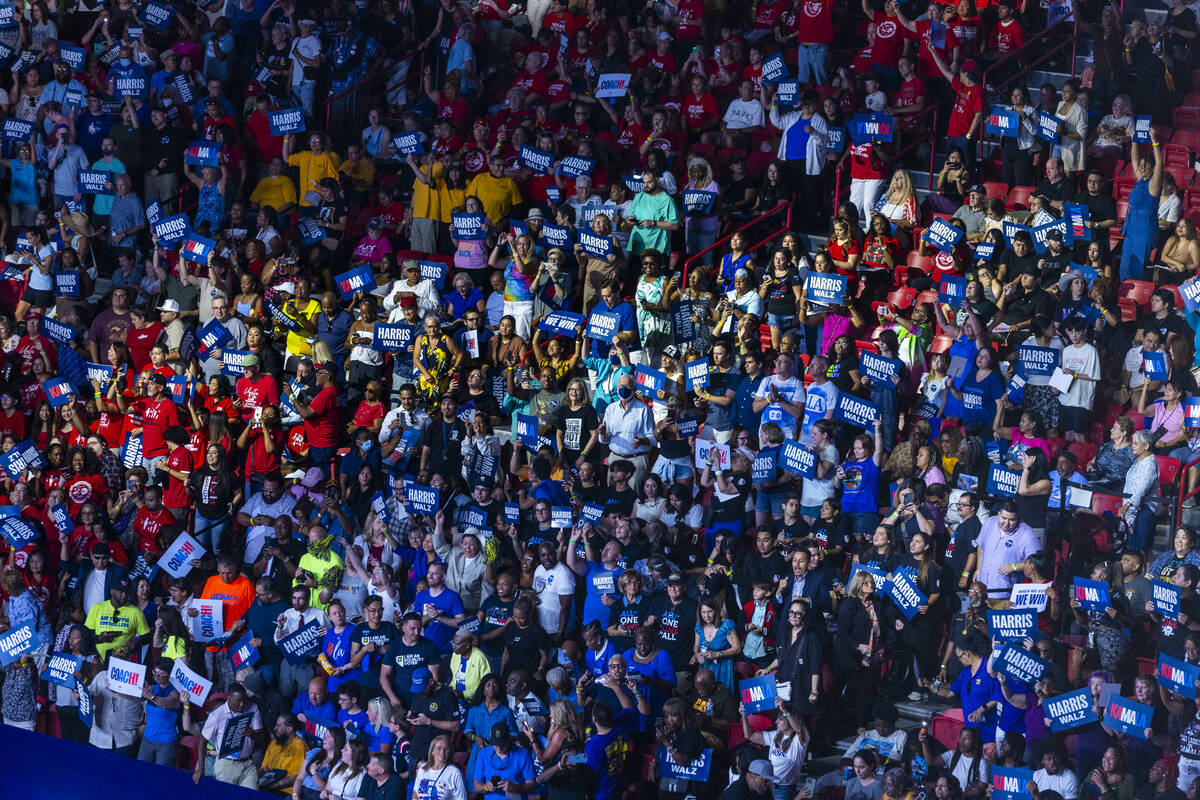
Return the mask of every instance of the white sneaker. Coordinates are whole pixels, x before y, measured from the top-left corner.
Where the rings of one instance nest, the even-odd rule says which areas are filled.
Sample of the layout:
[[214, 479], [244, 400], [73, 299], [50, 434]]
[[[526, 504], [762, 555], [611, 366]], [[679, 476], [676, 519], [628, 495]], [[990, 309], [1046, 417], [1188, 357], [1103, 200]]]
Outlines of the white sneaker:
[[919, 701], [923, 700], [925, 696], [924, 692], [918, 690], [909, 693], [908, 698], [911, 701]]

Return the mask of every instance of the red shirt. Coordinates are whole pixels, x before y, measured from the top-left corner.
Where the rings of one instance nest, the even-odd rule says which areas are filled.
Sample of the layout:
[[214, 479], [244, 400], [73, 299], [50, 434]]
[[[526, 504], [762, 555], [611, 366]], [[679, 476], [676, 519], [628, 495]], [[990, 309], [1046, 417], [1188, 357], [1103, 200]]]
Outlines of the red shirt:
[[886, 177], [887, 163], [879, 159], [872, 142], [864, 142], [857, 144], [851, 144], [849, 150], [852, 163], [851, 168], [851, 179], [882, 179]]
[[385, 409], [383, 403], [369, 404], [364, 400], [359, 404], [354, 416], [354, 425], [369, 428], [373, 425], [375, 420], [383, 418]]
[[952, 88], [955, 92], [955, 103], [948, 123], [947, 136], [952, 137], [958, 137], [965, 136], [969, 130], [976, 114], [982, 112], [983, 106], [983, 87], [978, 83], [968, 86], [956, 75], [951, 84]]
[[754, 23], [756, 30], [771, 30], [785, 9], [785, 4], [782, 2], [770, 2], [759, 5]]
[[665, 73], [677, 72], [676, 60], [674, 54], [670, 52], [664, 53], [653, 52], [649, 54], [647, 58], [649, 65], [654, 67]]
[[[164, 505], [169, 508], [186, 508], [191, 505], [185, 482], [171, 475], [168, 479], [163, 498]], [[192, 453], [185, 447], [181, 446], [172, 450], [166, 460], [166, 466], [173, 470], [184, 473], [192, 471], [194, 465]]]
[[[923, 97], [928, 102], [928, 96], [926, 86], [920, 78], [915, 77], [910, 80], [903, 82], [893, 102], [896, 107], [907, 108], [915, 106], [917, 100]], [[913, 124], [911, 120], [915, 115], [904, 115], [899, 118], [901, 126], [909, 127]]]
[[273, 158], [282, 156], [283, 137], [272, 136], [270, 130], [269, 119], [267, 115], [262, 113], [256, 108], [251, 114], [246, 123], [246, 130], [253, 137], [258, 154], [260, 163], [269, 163]]
[[575, 34], [580, 28], [584, 26], [585, 22], [576, 15], [568, 11], [560, 12], [550, 13], [545, 16], [543, 23], [543, 27], [551, 29], [560, 34], [564, 34], [573, 39]]
[[[931, 55], [931, 30], [932, 24], [930, 20], [921, 20], [916, 22], [917, 32], [911, 36], [920, 42], [919, 57], [919, 68], [922, 75], [940, 77], [941, 73]], [[952, 51], [960, 45], [951, 28], [942, 26], [945, 37], [944, 45], [937, 48], [938, 53], [947, 65], [952, 59]]]
[[460, 97], [452, 102], [448, 102], [445, 97], [440, 101], [437, 117], [451, 120], [459, 130], [463, 129], [468, 123], [471, 117], [471, 112], [469, 102], [464, 98]]
[[698, 40], [700, 36], [700, 21], [703, 17], [705, 9], [702, 0], [681, 0], [678, 6], [677, 15], [678, 19], [677, 28], [677, 40], [688, 42]]
[[834, 3], [830, 0], [802, 0], [800, 13], [796, 19], [796, 27], [799, 43], [833, 43], [833, 27], [832, 20]]
[[511, 88], [520, 88], [524, 90], [528, 101], [542, 96], [546, 92], [548, 85], [548, 80], [542, 72], [532, 73], [524, 70], [513, 83]]
[[881, 12], [876, 12], [873, 19], [876, 25], [876, 39], [872, 48], [872, 63], [887, 66], [896, 66], [902, 52], [904, 37], [904, 30], [900, 25], [897, 18]]
[[327, 386], [320, 390], [310, 405], [315, 415], [304, 420], [304, 426], [309, 442], [313, 447], [322, 448], [333, 447], [337, 442], [337, 419], [338, 415], [337, 400], [337, 389], [332, 386]]
[[142, 507], [138, 511], [133, 522], [132, 527], [138, 538], [139, 550], [144, 553], [161, 553], [156, 539], [163, 526], [176, 526], [177, 522], [172, 514], [165, 507], [155, 511], [150, 511], [148, 507]]
[[0, 411], [0, 438], [7, 434], [12, 434], [18, 441], [25, 438], [26, 423], [25, 416], [19, 411], [14, 408], [9, 416]]
[[270, 430], [270, 434], [273, 444], [273, 452], [268, 454], [263, 444], [263, 432], [262, 428], [255, 428], [250, 434], [245, 465], [246, 476], [268, 474], [279, 469], [281, 464], [281, 454], [284, 435], [282, 431], [277, 429]]
[[1014, 17], [1002, 22], [998, 22], [991, 32], [989, 39], [989, 48], [1001, 53], [1006, 53], [1020, 48], [1023, 43], [1023, 33], [1019, 23]]
[[163, 435], [166, 429], [175, 425], [181, 425], [175, 403], [165, 394], [157, 401], [146, 398], [142, 406], [143, 452], [144, 457], [153, 458], [167, 453], [167, 448]]
[[278, 405], [280, 401], [279, 388], [273, 376], [260, 373], [258, 380], [253, 382], [249, 378], [244, 376], [237, 381], [236, 392], [242, 403], [242, 420], [249, 420], [253, 415], [255, 409], [262, 406]]
[[102, 412], [92, 424], [91, 429], [102, 438], [109, 447], [120, 447], [123, 443], [125, 428], [124, 424], [125, 418], [121, 414], [109, 412]]
[[697, 129], [705, 123], [717, 118], [718, 114], [718, 107], [715, 97], [707, 92], [702, 95], [691, 94], [687, 98], [682, 111], [689, 127]]
[[56, 370], [57, 362], [56, 347], [46, 336], [38, 336], [36, 340], [26, 335], [19, 339], [16, 349], [16, 353], [20, 360], [19, 364], [21, 373], [29, 373], [32, 367], [33, 362], [38, 355], [44, 355], [48, 362], [46, 366], [52, 371]]
[[140, 329], [132, 324], [126, 336], [126, 342], [135, 370], [140, 371], [149, 364], [149, 351], [158, 341], [163, 331], [163, 326], [155, 321]]
[[98, 474], [80, 475], [74, 476], [64, 482], [63, 486], [68, 498], [68, 511], [73, 517], [77, 517], [83, 504], [90, 501], [99, 504], [109, 488], [106, 480], [102, 475]]
[[949, 27], [954, 34], [962, 49], [963, 54], [972, 54], [978, 52], [980, 41], [979, 33], [981, 26], [978, 19], [965, 20], [958, 17]]

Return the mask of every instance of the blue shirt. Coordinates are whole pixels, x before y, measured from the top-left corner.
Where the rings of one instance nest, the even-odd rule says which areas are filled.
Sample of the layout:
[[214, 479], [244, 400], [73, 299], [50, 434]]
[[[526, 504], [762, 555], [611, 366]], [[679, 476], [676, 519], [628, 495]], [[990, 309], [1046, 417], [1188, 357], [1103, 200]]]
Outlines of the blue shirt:
[[599, 780], [595, 796], [596, 800], [612, 800], [621, 796], [625, 780], [624, 775], [630, 744], [625, 731], [631, 719], [631, 710], [625, 710], [618, 715], [613, 727], [606, 733], [597, 733], [589, 738], [585, 746], [588, 766], [597, 772]]
[[987, 672], [986, 663], [981, 663], [974, 674], [964, 668], [949, 690], [959, 696], [966, 727], [980, 729], [984, 742], [995, 740], [995, 731], [998, 715], [994, 710], [985, 714], [981, 722], [971, 722], [970, 717], [976, 710], [993, 701], [1003, 702], [1003, 695], [999, 682]]
[[[642, 346], [640, 340], [634, 311], [628, 302], [620, 301], [616, 307], [610, 307], [601, 299], [593, 308], [593, 312], [599, 311], [616, 315], [617, 319], [616, 333], [630, 332], [634, 333], [634, 341], [625, 346], [627, 351], [639, 350]], [[592, 354], [603, 358], [607, 358], [611, 349], [611, 344], [600, 340], [593, 340], [592, 347]]]
[[[586, 579], [586, 591], [583, 612], [583, 625], [587, 625], [593, 621], [599, 621], [607, 629], [610, 610], [610, 606], [605, 605], [601, 599], [603, 595], [615, 597], [617, 592], [616, 585], [616, 580], [622, 572], [620, 568], [609, 570], [599, 563], [589, 562], [587, 566]], [[596, 585], [598, 581], [605, 585], [605, 589], [603, 593], [597, 590]]]
[[[158, 706], [147, 700], [145, 706], [145, 730], [143, 735], [146, 740], [158, 743], [170, 743], [178, 740], [177, 723], [180, 713], [180, 707], [171, 709]], [[175, 689], [171, 686], [162, 687], [154, 682], [151, 686], [151, 692], [154, 697], [168, 697]]]
[[303, 691], [296, 698], [292, 704], [291, 713], [298, 716], [302, 714], [309, 720], [319, 720], [336, 721], [337, 711], [332, 700], [327, 698], [325, 702], [315, 706], [310, 700], [307, 691]]
[[[442, 592], [435, 597], [426, 589], [417, 594], [414, 600], [414, 609], [417, 613], [428, 615], [429, 607], [435, 608], [440, 615], [454, 617], [465, 613], [459, 594], [444, 586]], [[437, 645], [443, 656], [451, 653], [451, 641], [456, 629], [438, 620], [434, 620], [427, 625], [423, 634]]]
[[585, 663], [589, 671], [593, 677], [599, 677], [607, 672], [607, 665], [609, 660], [617, 651], [610, 641], [606, 639], [603, 647], [598, 652], [588, 648], [585, 651]]
[[753, 411], [753, 402], [761, 382], [762, 376], [755, 378], [743, 377], [736, 390], [734, 405], [735, 412], [734, 425], [745, 427], [752, 430], [757, 430], [761, 421], [761, 412]]
[[[529, 752], [513, 744], [507, 756], [501, 756], [490, 746], [482, 750], [476, 760], [472, 780], [488, 784], [494, 778], [498, 777], [501, 781], [505, 780], [516, 783], [527, 783], [534, 780], [535, 772]], [[483, 800], [507, 800], [505, 793], [496, 791], [486, 791]], [[526, 798], [527, 794], [517, 794], [517, 798]]]

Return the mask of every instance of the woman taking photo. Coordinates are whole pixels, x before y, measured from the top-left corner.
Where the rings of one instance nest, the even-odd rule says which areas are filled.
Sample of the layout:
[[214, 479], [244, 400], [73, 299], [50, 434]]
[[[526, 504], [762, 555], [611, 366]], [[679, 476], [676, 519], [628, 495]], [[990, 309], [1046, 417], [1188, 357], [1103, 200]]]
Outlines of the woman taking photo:
[[1103, 669], [1114, 672], [1125, 667], [1125, 658], [1131, 641], [1125, 631], [1129, 629], [1133, 619], [1129, 602], [1124, 590], [1122, 571], [1119, 560], [1097, 562], [1090, 572], [1088, 579], [1108, 584], [1110, 592], [1109, 605], [1103, 609], [1083, 608], [1078, 600], [1073, 597], [1068, 601], [1074, 618], [1073, 632], [1086, 634], [1098, 655]]
[[549, 712], [549, 726], [543, 747], [541, 737], [537, 736], [526, 719], [522, 727], [530, 742], [537, 762], [543, 767], [536, 782], [544, 788], [543, 794], [548, 800], [584, 800], [588, 786], [586, 776], [579, 771], [585, 767], [570, 764], [569, 758], [583, 753], [587, 739], [587, 733], [578, 712], [569, 700], [560, 698], [551, 704]]
[[501, 232], [489, 259], [489, 265], [495, 269], [503, 269], [505, 278], [504, 299], [504, 314], [513, 317], [518, 335], [527, 341], [531, 332], [533, 305], [533, 285], [541, 266], [541, 258], [537, 253], [533, 239], [529, 234], [522, 234], [512, 237], [506, 232]]
[[809, 741], [809, 733], [803, 721], [792, 705], [776, 697], [775, 704], [779, 714], [776, 718], [774, 728], [763, 731], [753, 730], [744, 702], [739, 704], [743, 733], [749, 742], [767, 748], [774, 775], [774, 791], [777, 798], [793, 798], [802, 787], [806, 772], [805, 764]]

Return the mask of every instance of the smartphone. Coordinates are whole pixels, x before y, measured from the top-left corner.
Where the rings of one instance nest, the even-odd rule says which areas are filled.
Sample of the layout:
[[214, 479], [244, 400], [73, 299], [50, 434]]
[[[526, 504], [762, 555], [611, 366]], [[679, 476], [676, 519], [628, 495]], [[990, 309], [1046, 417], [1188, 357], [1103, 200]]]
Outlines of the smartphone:
[[253, 420], [256, 422], [261, 422], [263, 410], [263, 406], [259, 406], [254, 409], [253, 416]]
[[576, 754], [568, 755], [567, 762], [568, 764], [579, 765], [586, 765], [588, 761], [586, 753], [580, 753]]

